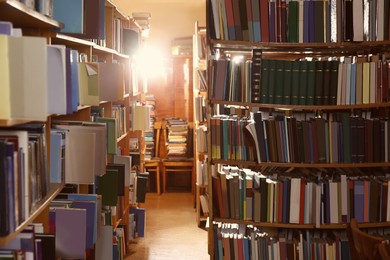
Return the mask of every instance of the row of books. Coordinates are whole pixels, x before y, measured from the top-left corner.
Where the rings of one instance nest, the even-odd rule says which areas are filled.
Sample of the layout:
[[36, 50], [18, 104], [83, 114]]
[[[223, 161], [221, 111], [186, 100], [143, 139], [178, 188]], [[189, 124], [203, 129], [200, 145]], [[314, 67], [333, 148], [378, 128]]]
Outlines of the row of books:
[[116, 136], [119, 137], [120, 137], [127, 133], [129, 128], [128, 127], [128, 123], [126, 119], [126, 116], [128, 112], [127, 108], [123, 105], [113, 105], [112, 108], [112, 118], [114, 118], [116, 122]]
[[374, 177], [348, 177], [342, 173], [338, 174], [333, 180], [311, 176], [306, 176], [296, 172], [297, 177], [282, 176], [277, 179], [272, 179], [254, 171], [226, 167], [213, 178], [215, 205], [220, 217], [224, 218], [267, 223], [300, 224], [310, 224], [316, 227], [325, 224], [334, 224], [347, 223], [354, 217], [359, 223], [380, 222], [386, 222], [390, 220], [389, 191], [388, 193], [389, 180], [386, 176]]
[[3, 196], [1, 196], [0, 209], [0, 236], [5, 236], [11, 233], [32, 214], [35, 204], [45, 197], [50, 187], [46, 148], [46, 126], [43, 124], [27, 124], [20, 125], [10, 128], [0, 130], [0, 166], [1, 170], [0, 179], [0, 188], [3, 192]]
[[43, 233], [43, 225], [38, 223], [34, 223], [34, 224], [27, 226], [24, 230], [17, 234], [15, 238], [10, 242], [6, 245], [0, 245], [0, 259], [55, 259], [56, 255], [55, 248], [56, 241], [55, 234], [51, 233]]
[[208, 172], [207, 163], [207, 159], [200, 161], [202, 160], [197, 161], [197, 165], [196, 170], [197, 168], [196, 177], [196, 181], [197, 185], [204, 186], [208, 184]]
[[328, 231], [320, 232], [316, 231], [288, 230], [282, 230], [275, 234], [269, 234], [255, 227], [250, 227], [238, 224], [213, 222], [213, 231], [215, 239], [214, 243], [215, 259], [249, 259], [258, 260], [262, 259], [266, 260], [303, 259], [323, 260], [327, 259], [344, 260], [351, 259], [348, 239], [345, 231]]
[[297, 114], [293, 116], [276, 115], [270, 116], [266, 113], [258, 112], [253, 114], [253, 121], [233, 115], [229, 116], [222, 115], [212, 117], [210, 121], [212, 132], [211, 138], [212, 150], [212, 159], [257, 161], [258, 162], [307, 163], [340, 163], [385, 162], [389, 161], [388, 119], [372, 118], [352, 115], [348, 112], [338, 112], [321, 117], [316, 116]]
[[155, 157], [156, 157], [156, 152], [158, 151], [155, 151], [156, 146], [155, 142], [157, 137], [155, 131], [154, 125], [156, 120], [155, 107], [156, 109], [156, 100], [154, 95], [149, 94], [145, 96], [145, 105], [150, 107], [150, 129], [144, 131], [145, 150], [144, 157], [145, 160], [149, 160]]
[[[213, 72], [214, 78], [213, 83], [212, 98], [219, 100], [268, 104], [301, 105], [335, 105], [368, 104], [388, 102], [388, 94], [390, 86], [390, 61], [383, 56], [373, 55], [367, 56], [353, 56], [333, 57], [320, 60], [311, 59], [299, 60], [272, 60], [264, 59], [260, 61], [244, 59], [222, 59], [213, 61]], [[260, 69], [256, 73], [253, 62], [257, 62]], [[257, 84], [255, 80], [255, 75], [260, 75]]]
[[[0, 96], [0, 118], [6, 120], [13, 119], [45, 121], [49, 114], [68, 114], [77, 111], [79, 105], [90, 105], [99, 106], [99, 101], [115, 101], [123, 99], [124, 90], [123, 77], [123, 65], [114, 63], [79, 63], [79, 52], [62, 45], [46, 45], [46, 38], [36, 37], [15, 37], [0, 35], [0, 49], [3, 54], [1, 76], [5, 94]], [[19, 106], [22, 98], [24, 106]]]
[[195, 112], [194, 110], [195, 120], [198, 122], [205, 122], [207, 119], [205, 101], [206, 103], [206, 99], [202, 96], [196, 96], [194, 100]]
[[209, 27], [212, 39], [247, 41], [256, 42], [297, 42], [301, 43], [318, 42], [373, 41], [389, 40], [389, 2], [384, 0], [368, 1], [361, 0], [357, 1], [342, 0], [312, 1], [307, 0], [303, 1], [261, 0], [242, 1], [236, 0], [212, 0], [209, 15], [210, 20]]

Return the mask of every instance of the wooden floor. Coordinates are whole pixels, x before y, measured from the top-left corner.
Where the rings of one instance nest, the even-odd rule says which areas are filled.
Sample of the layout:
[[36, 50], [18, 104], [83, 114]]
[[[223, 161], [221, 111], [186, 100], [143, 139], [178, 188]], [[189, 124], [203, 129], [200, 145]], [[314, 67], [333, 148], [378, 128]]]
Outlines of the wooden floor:
[[124, 260], [203, 260], [210, 259], [207, 250], [207, 232], [197, 226], [196, 219], [196, 214], [194, 206], [193, 197], [191, 193], [173, 193], [164, 193], [159, 196], [154, 193], [147, 193], [145, 206], [146, 210], [146, 228], [145, 237], [136, 239], [130, 243], [130, 251]]

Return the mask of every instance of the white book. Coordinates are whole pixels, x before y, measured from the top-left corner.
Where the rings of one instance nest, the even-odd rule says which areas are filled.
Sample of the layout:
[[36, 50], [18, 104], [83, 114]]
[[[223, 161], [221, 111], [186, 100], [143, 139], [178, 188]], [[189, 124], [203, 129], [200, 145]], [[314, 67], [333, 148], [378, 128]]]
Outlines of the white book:
[[11, 119], [11, 100], [10, 77], [10, 72], [9, 61], [12, 57], [8, 54], [9, 44], [9, 36], [4, 35], [0, 35], [0, 57], [2, 57], [0, 60], [0, 83], [1, 87], [0, 104], [0, 119], [6, 120]]
[[338, 190], [337, 183], [335, 182], [329, 182], [329, 186], [330, 204], [330, 222], [331, 224], [335, 224], [339, 223], [339, 217], [338, 198]]
[[299, 224], [300, 201], [300, 193], [301, 179], [299, 178], [291, 178], [290, 207], [290, 215], [289, 217], [290, 223]]
[[66, 45], [47, 45], [47, 65], [48, 95], [48, 114], [66, 114], [66, 50]]
[[363, 41], [364, 39], [363, 34], [364, 36], [364, 25], [363, 6], [363, 0], [353, 0], [352, 2], [353, 22], [353, 40], [356, 41]]

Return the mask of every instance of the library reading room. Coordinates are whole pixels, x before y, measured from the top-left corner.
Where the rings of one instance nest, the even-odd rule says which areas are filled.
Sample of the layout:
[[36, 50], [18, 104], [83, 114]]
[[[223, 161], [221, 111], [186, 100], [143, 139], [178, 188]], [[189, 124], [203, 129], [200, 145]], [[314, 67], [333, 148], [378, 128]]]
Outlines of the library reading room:
[[390, 260], [390, 0], [0, 0], [0, 260], [361, 260]]

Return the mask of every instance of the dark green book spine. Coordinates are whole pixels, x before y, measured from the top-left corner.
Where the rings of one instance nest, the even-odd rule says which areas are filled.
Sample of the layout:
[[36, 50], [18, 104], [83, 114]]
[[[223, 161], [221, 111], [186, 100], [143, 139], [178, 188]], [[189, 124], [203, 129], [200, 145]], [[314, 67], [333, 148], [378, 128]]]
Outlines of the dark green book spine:
[[299, 2], [297, 1], [290, 1], [288, 5], [289, 14], [288, 23], [288, 41], [293, 43], [297, 43], [299, 40], [299, 29], [298, 25], [299, 9]]
[[269, 101], [268, 97], [269, 93], [269, 65], [270, 61], [268, 60], [262, 60], [261, 67], [261, 74], [260, 97], [260, 103], [267, 104]]
[[292, 82], [292, 67], [293, 61], [284, 61], [284, 74], [283, 94], [283, 99], [282, 104], [286, 104], [287, 105], [291, 104], [291, 96], [292, 88], [291, 90]]
[[283, 104], [283, 97], [284, 89], [283, 91], [284, 81], [284, 62], [286, 61], [280, 60], [276, 60], [275, 63], [275, 81], [274, 100], [274, 104]]
[[268, 104], [274, 104], [275, 88], [275, 83], [276, 65], [276, 61], [274, 60], [270, 60], [269, 63], [269, 69], [268, 74], [269, 72], [269, 77], [268, 82], [269, 80], [268, 89]]
[[325, 105], [329, 105], [330, 87], [330, 65], [331, 65], [330, 61], [324, 61], [323, 80], [323, 95], [322, 104]]
[[291, 90], [291, 104], [293, 105], [297, 105], [299, 104], [299, 100], [300, 82], [300, 66], [301, 62], [299, 61], [293, 61], [292, 64], [292, 71]]
[[323, 103], [323, 84], [324, 72], [324, 68], [325, 62], [323, 61], [316, 61], [315, 64], [315, 93], [314, 104], [317, 105], [322, 105]]
[[329, 104], [332, 105], [336, 105], [337, 103], [337, 97], [338, 85], [339, 61], [333, 60], [335, 61], [330, 61], [330, 80], [329, 99]]
[[307, 76], [307, 88], [306, 99], [307, 97], [306, 104], [309, 105], [314, 105], [315, 87], [315, 62], [313, 61], [308, 61]]
[[307, 100], [306, 100], [308, 95], [307, 91], [308, 87], [308, 72], [309, 74], [308, 68], [309, 62], [307, 61], [300, 61], [299, 89], [299, 105], [305, 105], [307, 104]]

